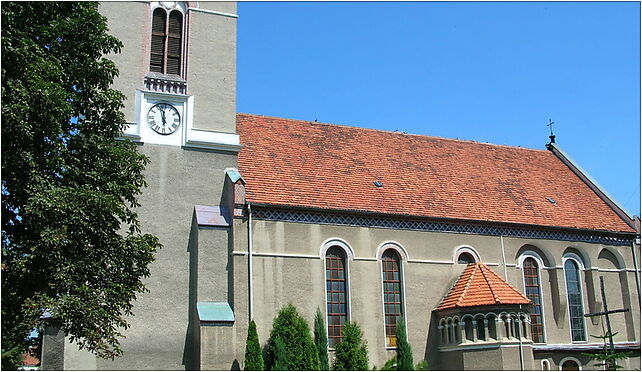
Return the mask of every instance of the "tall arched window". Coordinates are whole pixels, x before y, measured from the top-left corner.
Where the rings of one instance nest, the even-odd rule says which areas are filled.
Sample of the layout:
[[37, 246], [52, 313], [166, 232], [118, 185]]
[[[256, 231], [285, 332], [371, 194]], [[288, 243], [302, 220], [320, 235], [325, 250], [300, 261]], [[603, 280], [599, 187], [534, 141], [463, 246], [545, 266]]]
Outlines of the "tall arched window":
[[326, 289], [328, 332], [329, 347], [334, 347], [338, 343], [342, 336], [342, 329], [348, 319], [347, 282], [345, 252], [339, 246], [333, 246], [326, 251]]
[[384, 314], [386, 341], [386, 345], [390, 347], [396, 347], [397, 320], [403, 315], [402, 300], [402, 280], [400, 258], [397, 252], [393, 249], [387, 249], [382, 256], [382, 269], [383, 291]]
[[584, 316], [582, 293], [580, 278], [581, 278], [578, 262], [574, 259], [569, 258], [564, 261], [564, 268], [568, 301], [570, 325], [571, 327], [571, 337], [572, 341], [586, 341], [584, 321]]
[[542, 304], [539, 270], [538, 262], [532, 257], [527, 257], [523, 262], [523, 274], [526, 296], [532, 301], [534, 305], [530, 315], [531, 325], [531, 336], [534, 343], [541, 343], [545, 342], [544, 339], [543, 327]]
[[150, 59], [150, 71], [170, 75], [181, 75], [181, 67], [183, 24], [183, 14], [178, 10], [172, 10], [168, 13], [163, 7], [156, 7], [152, 14], [152, 27]]

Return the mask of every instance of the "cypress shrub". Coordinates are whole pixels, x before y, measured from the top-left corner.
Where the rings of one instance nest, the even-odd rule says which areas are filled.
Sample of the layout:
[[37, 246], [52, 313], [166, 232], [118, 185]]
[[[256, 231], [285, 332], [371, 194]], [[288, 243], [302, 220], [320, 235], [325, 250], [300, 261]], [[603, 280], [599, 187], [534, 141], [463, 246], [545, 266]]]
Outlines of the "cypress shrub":
[[320, 365], [320, 370], [325, 371], [329, 370], [327, 343], [327, 338], [324, 320], [321, 312], [318, 307], [315, 315], [314, 330], [314, 338], [315, 344], [317, 348]]
[[[298, 313], [294, 306], [289, 305], [281, 309], [274, 320], [272, 330], [267, 344], [266, 363], [266, 368], [274, 370], [277, 368], [284, 370], [319, 370], [319, 358], [308, 324]], [[283, 349], [276, 342], [279, 338], [283, 344]]]
[[409, 371], [414, 370], [414, 365], [411, 347], [407, 340], [407, 336], [405, 322], [403, 317], [399, 317], [397, 324], [397, 335], [396, 333], [397, 341], [396, 355], [397, 363], [397, 370], [402, 371]]
[[286, 354], [286, 347], [280, 336], [277, 335], [274, 340], [274, 365], [272, 366], [272, 370], [277, 371], [288, 371], [287, 365]]
[[333, 365], [334, 370], [368, 370], [368, 357], [367, 344], [362, 338], [362, 331], [357, 323], [347, 322], [342, 330], [343, 336], [341, 340], [336, 346], [335, 359]]
[[264, 363], [261, 350], [255, 323], [252, 319], [249, 325], [247, 338], [246, 343], [244, 370], [249, 371], [264, 371]]

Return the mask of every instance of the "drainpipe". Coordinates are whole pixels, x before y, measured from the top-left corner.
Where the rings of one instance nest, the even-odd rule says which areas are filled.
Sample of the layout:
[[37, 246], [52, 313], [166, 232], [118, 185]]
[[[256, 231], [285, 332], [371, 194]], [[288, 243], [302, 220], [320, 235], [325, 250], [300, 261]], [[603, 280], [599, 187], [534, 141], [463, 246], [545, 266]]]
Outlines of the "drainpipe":
[[635, 239], [632, 243], [631, 247], [632, 249], [633, 261], [635, 273], [636, 287], [638, 295], [638, 300], [639, 306], [641, 302], [640, 291], [640, 281], [638, 267], [638, 259], [636, 253], [636, 249], [635, 245], [636, 245]]
[[506, 264], [505, 251], [503, 239], [503, 235], [500, 235], [501, 248], [503, 265], [504, 267], [504, 279], [507, 280], [508, 280], [507, 273], [507, 268]]
[[249, 295], [248, 299], [249, 311], [249, 321], [253, 320], [253, 265], [252, 254], [253, 250], [252, 245], [252, 213], [251, 206], [248, 202], [247, 206], [248, 216], [248, 277]]
[[524, 369], [524, 359], [523, 354], [522, 337], [521, 333], [522, 323], [520, 315], [522, 309], [522, 305], [519, 305], [519, 307], [520, 313], [519, 311], [516, 321], [517, 319], [516, 329], [517, 327], [517, 334], [519, 342], [519, 350], [520, 366], [520, 370], [523, 371]]

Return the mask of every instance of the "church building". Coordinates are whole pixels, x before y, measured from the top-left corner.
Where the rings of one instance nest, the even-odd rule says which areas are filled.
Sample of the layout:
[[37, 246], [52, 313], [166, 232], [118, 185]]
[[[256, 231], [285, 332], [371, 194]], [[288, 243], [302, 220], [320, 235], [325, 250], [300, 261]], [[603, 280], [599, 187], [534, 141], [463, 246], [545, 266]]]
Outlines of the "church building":
[[149, 292], [138, 295], [122, 342], [123, 356], [107, 361], [80, 349], [57, 329], [45, 330], [42, 369], [89, 370], [243, 370], [248, 321], [255, 320], [261, 344], [267, 342], [274, 318], [282, 307], [292, 303], [311, 326], [317, 309], [324, 314], [331, 358], [346, 321], [359, 323], [368, 346], [370, 366], [381, 367], [395, 355], [397, 318], [404, 316], [415, 362], [426, 360], [431, 370], [597, 370], [585, 354], [602, 350], [603, 320], [601, 316], [585, 317], [604, 310], [600, 284], [603, 280], [609, 309], [629, 309], [610, 315], [616, 350], [632, 353], [622, 364], [627, 369], [640, 369], [640, 307], [639, 230], [634, 219], [607, 194], [551, 137], [549, 145], [539, 150], [240, 113], [236, 109], [236, 2], [104, 2], [99, 9], [108, 19], [110, 32], [124, 43], [122, 53], [110, 56], [121, 72], [113, 86], [127, 96], [124, 112], [129, 125], [123, 138], [137, 142], [139, 151], [151, 158], [145, 172], [148, 186], [139, 198], [141, 231], [158, 236], [162, 244], [145, 282]]

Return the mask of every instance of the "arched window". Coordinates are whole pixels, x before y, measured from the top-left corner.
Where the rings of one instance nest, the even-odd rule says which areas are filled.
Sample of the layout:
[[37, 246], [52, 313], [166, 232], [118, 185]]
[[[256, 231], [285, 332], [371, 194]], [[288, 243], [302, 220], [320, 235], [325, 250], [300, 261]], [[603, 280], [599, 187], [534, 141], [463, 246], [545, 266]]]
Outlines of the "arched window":
[[469, 253], [465, 252], [459, 255], [457, 262], [459, 264], [467, 264], [474, 263], [475, 261], [474, 257]]
[[153, 10], [152, 17], [152, 26], [150, 56], [150, 71], [168, 75], [181, 75], [182, 57], [183, 23], [183, 13], [176, 9], [168, 11], [162, 7], [158, 7]]
[[541, 370], [544, 371], [549, 371], [550, 369], [550, 364], [548, 360], [542, 360], [541, 363]]
[[541, 291], [538, 262], [532, 257], [527, 257], [523, 262], [523, 274], [526, 296], [532, 301], [534, 305], [530, 315], [531, 327], [531, 336], [534, 343], [544, 343], [543, 323], [542, 308]]
[[477, 335], [477, 339], [480, 340], [485, 340], [487, 339], [486, 334], [486, 329], [483, 317], [476, 318]]
[[399, 317], [403, 316], [402, 299], [402, 278], [400, 258], [397, 252], [393, 249], [387, 249], [382, 256], [382, 271], [383, 291], [384, 313], [386, 344], [389, 347], [396, 347], [396, 342], [397, 322]]
[[565, 371], [572, 371], [581, 370], [580, 362], [576, 359], [571, 357], [566, 357], [568, 358], [563, 359], [560, 364], [560, 370]]
[[334, 347], [342, 337], [342, 329], [348, 319], [347, 282], [345, 253], [341, 247], [333, 246], [326, 251], [326, 289], [328, 329], [328, 339], [330, 347]]
[[584, 321], [584, 316], [582, 293], [580, 278], [581, 278], [578, 261], [572, 258], [567, 258], [564, 263], [564, 268], [568, 301], [569, 315], [571, 330], [571, 337], [572, 341], [586, 341]]

